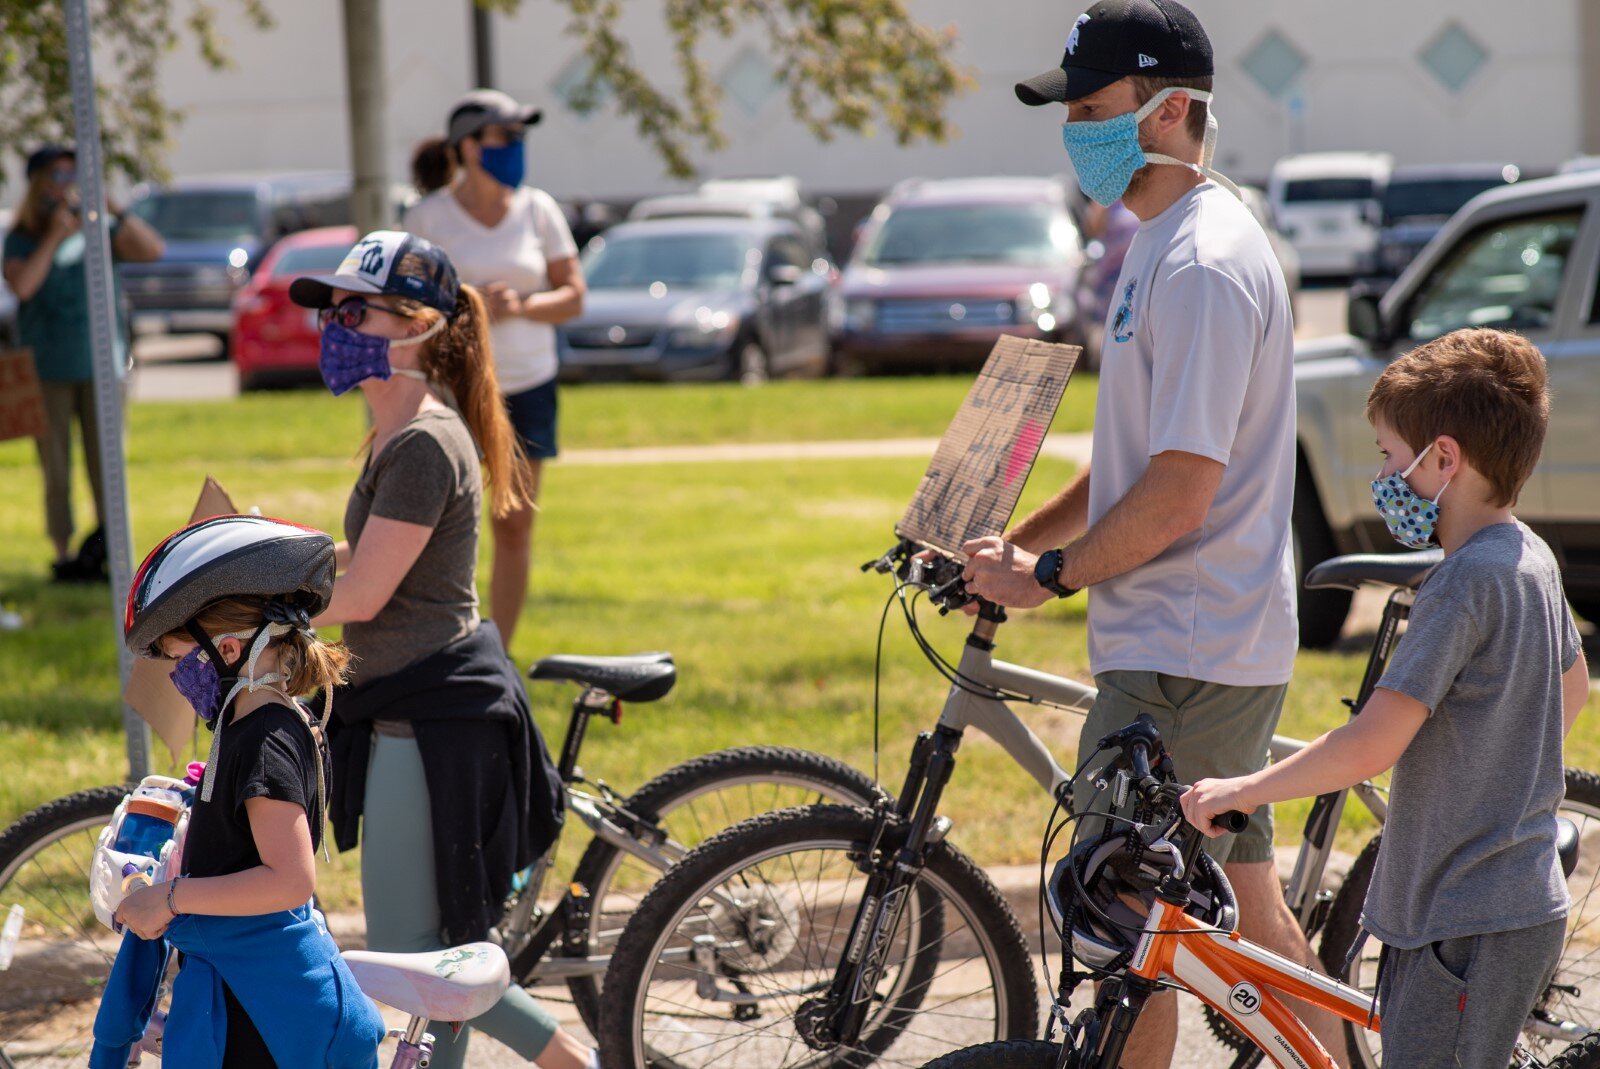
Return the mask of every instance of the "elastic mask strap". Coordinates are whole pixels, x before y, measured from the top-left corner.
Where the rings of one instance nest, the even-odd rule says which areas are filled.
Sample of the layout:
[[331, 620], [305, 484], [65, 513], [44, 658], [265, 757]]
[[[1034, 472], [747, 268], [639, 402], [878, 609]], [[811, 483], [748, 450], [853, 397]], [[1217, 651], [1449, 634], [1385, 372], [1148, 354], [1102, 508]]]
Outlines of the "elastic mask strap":
[[1431, 442], [1415, 457], [1413, 461], [1405, 470], [1400, 473], [1401, 479], [1408, 479], [1412, 473], [1432, 448], [1435, 443]]
[[219, 679], [233, 679], [233, 684], [219, 705], [212, 742], [201, 792], [201, 801], [210, 802], [214, 783], [215, 770], [220, 749], [220, 739], [226, 720], [226, 711], [240, 691], [254, 692], [259, 689], [271, 689], [290, 701], [294, 699], [281, 689], [270, 685], [282, 682], [284, 678], [280, 673], [272, 672], [259, 677], [255, 676], [254, 669], [260, 655], [272, 639], [293, 630], [292, 626], [284, 624], [264, 623], [253, 632], [227, 633], [216, 637], [221, 638], [232, 637], [249, 643], [248, 652], [243, 660], [244, 670], [242, 675], [235, 669], [224, 677], [220, 666], [225, 663], [208, 636], [191, 622], [189, 626], [190, 633], [219, 667]]
[[[226, 718], [226, 708], [233, 695], [231, 690], [227, 698], [219, 703], [215, 716], [212, 740], [207, 759], [206, 769], [201, 787], [201, 800], [207, 802], [211, 799], [220, 747], [220, 738]], [[185, 628], [216, 668], [220, 680], [236, 678], [236, 674], [224, 675], [226, 662], [210, 638], [193, 619], [186, 623]]]
[[415, 369], [395, 368], [391, 368], [391, 374], [411, 378], [427, 383], [431, 382], [430, 378], [425, 372]]
[[441, 318], [420, 334], [411, 337], [389, 341], [390, 348], [419, 344], [439, 333], [446, 325], [445, 318]]
[[1211, 167], [1219, 134], [1219, 123], [1211, 106], [1213, 95], [1210, 91], [1180, 87], [1171, 87], [1161, 91], [1135, 113], [1136, 120], [1141, 121], [1154, 111], [1155, 107], [1168, 96], [1175, 93], [1182, 93], [1197, 101], [1207, 104], [1206, 132], [1202, 143], [1202, 160], [1200, 164], [1182, 160], [1161, 153], [1144, 153], [1147, 161], [1185, 167], [1218, 183], [1239, 199], [1244, 199], [1238, 186], [1225, 176]]

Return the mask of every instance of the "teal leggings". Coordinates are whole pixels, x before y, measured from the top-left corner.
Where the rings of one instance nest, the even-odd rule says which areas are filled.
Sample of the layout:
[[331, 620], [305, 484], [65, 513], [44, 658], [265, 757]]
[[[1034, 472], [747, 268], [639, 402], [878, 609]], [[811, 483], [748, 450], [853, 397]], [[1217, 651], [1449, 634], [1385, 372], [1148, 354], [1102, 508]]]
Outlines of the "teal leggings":
[[[422, 761], [415, 740], [375, 734], [364, 803], [361, 867], [368, 948], [377, 951], [409, 953], [442, 949], [440, 915], [435, 884], [429, 800]], [[436, 1039], [431, 1069], [461, 1069], [472, 1028], [479, 1028], [530, 1061], [542, 1053], [560, 1026], [550, 1012], [519, 986], [513, 985], [496, 1005], [453, 1039], [446, 1025], [430, 1028]]]

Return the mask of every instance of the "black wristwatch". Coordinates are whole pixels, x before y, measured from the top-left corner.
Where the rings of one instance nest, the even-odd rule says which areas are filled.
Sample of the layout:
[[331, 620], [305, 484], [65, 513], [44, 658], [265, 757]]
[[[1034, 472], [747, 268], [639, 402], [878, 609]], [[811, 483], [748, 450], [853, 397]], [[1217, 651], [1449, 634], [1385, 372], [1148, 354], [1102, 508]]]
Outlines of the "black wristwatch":
[[1081, 588], [1066, 587], [1059, 580], [1063, 559], [1062, 550], [1058, 548], [1049, 550], [1039, 556], [1034, 569], [1034, 577], [1037, 583], [1059, 598], [1066, 598], [1078, 593]]

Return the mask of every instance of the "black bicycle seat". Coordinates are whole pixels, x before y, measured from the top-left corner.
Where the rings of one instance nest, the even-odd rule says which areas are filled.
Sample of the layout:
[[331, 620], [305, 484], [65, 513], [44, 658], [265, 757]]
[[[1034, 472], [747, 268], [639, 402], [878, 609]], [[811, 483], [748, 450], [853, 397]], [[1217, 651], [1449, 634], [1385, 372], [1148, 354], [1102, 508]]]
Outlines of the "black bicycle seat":
[[1306, 573], [1305, 584], [1309, 589], [1338, 588], [1353, 590], [1367, 584], [1377, 584], [1416, 590], [1429, 571], [1443, 560], [1442, 550], [1432, 549], [1416, 552], [1389, 554], [1353, 554], [1332, 558], [1315, 565]]
[[1570, 878], [1577, 866], [1581, 842], [1581, 836], [1575, 823], [1571, 819], [1557, 816], [1557, 843], [1558, 855], [1564, 875]]
[[535, 680], [568, 680], [600, 689], [624, 701], [636, 702], [651, 702], [665, 696], [675, 685], [676, 669], [670, 652], [654, 652], [628, 656], [596, 657], [569, 655], [551, 655], [536, 662], [529, 668], [529, 678]]

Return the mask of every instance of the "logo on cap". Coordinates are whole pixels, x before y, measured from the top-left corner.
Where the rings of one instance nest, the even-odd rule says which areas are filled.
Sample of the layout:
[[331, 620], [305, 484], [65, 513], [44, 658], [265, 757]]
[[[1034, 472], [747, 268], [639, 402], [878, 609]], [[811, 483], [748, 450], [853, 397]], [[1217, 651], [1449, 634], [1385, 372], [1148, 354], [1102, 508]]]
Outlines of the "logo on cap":
[[371, 235], [354, 245], [337, 270], [339, 274], [353, 274], [381, 287], [385, 281], [389, 267], [401, 241], [406, 235], [390, 232]]
[[1069, 35], [1066, 45], [1066, 52], [1070, 55], [1075, 54], [1079, 41], [1079, 32], [1081, 27], [1090, 20], [1090, 15], [1086, 13], [1080, 15]]
[[1138, 65], [1141, 69], [1158, 65], [1158, 60], [1145, 54], [1141, 53], [1138, 56]]

